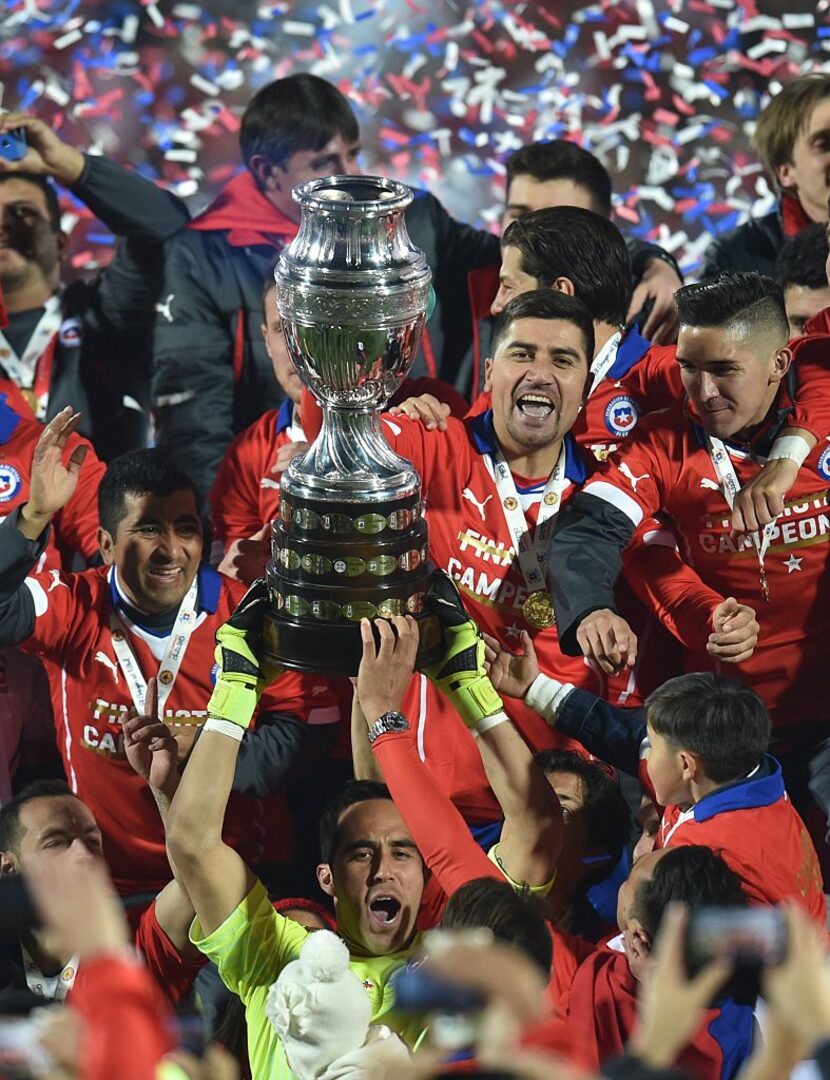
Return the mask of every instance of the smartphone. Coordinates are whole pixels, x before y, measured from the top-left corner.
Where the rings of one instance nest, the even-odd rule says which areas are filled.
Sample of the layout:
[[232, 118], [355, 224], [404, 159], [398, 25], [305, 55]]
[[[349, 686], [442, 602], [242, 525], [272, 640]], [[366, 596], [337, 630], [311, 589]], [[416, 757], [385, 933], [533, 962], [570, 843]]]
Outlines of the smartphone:
[[405, 969], [395, 978], [394, 987], [396, 1008], [404, 1012], [421, 1013], [427, 1015], [428, 1037], [431, 1046], [444, 1052], [455, 1053], [475, 1047], [480, 1033], [480, 1021], [485, 1002], [484, 996], [472, 988], [435, 976], [420, 966]]
[[22, 160], [26, 156], [27, 148], [26, 133], [24, 128], [17, 128], [6, 132], [0, 133], [0, 158], [5, 160], [14, 162]]
[[686, 957], [690, 971], [698, 970], [714, 959], [728, 960], [738, 969], [757, 969], [782, 963], [787, 953], [787, 927], [782, 912], [772, 907], [728, 908], [709, 907], [690, 912], [686, 941]]

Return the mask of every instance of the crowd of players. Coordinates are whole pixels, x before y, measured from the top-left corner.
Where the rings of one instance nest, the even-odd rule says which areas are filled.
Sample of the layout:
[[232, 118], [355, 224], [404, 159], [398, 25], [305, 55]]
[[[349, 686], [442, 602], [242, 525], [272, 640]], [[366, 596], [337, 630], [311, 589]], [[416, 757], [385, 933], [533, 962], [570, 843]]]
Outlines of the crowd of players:
[[[16, 1052], [33, 1076], [333, 1078], [492, 1069], [513, 1075], [784, 1076], [805, 1056], [830, 1076], [830, 975], [824, 961], [830, 869], [830, 700], [822, 690], [830, 633], [830, 415], [827, 218], [830, 189], [830, 76], [804, 76], [783, 87], [759, 118], [755, 146], [780, 195], [778, 210], [712, 242], [702, 283], [684, 284], [670, 253], [622, 235], [612, 220], [611, 179], [596, 157], [565, 140], [526, 146], [509, 158], [501, 238], [458, 224], [429, 193], [415, 192], [406, 225], [432, 268], [436, 301], [413, 371], [382, 419], [384, 437], [420, 474], [436, 573], [424, 602], [442, 625], [442, 656], [416, 672], [417, 626], [410, 616], [361, 625], [363, 659], [356, 681], [276, 669], [262, 658], [263, 577], [285, 467], [319, 432], [321, 411], [292, 368], [276, 307], [273, 262], [299, 227], [292, 189], [307, 178], [359, 171], [359, 129], [346, 97], [325, 80], [301, 74], [269, 84], [252, 99], [241, 122], [242, 170], [195, 220], [180, 201], [109, 159], [79, 153], [34, 116], [4, 113], [0, 130], [25, 129], [27, 156], [0, 164], [0, 869], [6, 925], [0, 937], [0, 1015], [30, 1015], [16, 1050], [0, 1031], [0, 1075]], [[780, 909], [787, 946], [750, 990], [721, 958], [692, 971], [683, 955], [690, 913], [705, 907]], [[55, 182], [71, 189], [121, 240], [97, 281], [61, 286], [62, 231]], [[190, 1010], [214, 1044], [200, 1060], [181, 1049], [192, 1019], [172, 1024], [173, 1010]], [[454, 1044], [443, 1013], [479, 1016]]]

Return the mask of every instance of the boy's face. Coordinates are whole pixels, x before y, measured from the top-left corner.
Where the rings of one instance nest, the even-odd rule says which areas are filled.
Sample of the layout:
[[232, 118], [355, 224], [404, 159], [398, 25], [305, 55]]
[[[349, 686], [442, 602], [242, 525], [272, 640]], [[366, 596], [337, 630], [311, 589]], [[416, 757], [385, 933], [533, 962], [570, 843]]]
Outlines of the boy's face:
[[820, 100], [815, 106], [807, 122], [794, 143], [790, 162], [778, 167], [778, 179], [782, 189], [796, 196], [807, 215], [814, 221], [826, 221], [828, 217], [828, 197], [830, 193], [830, 97]]
[[301, 402], [302, 384], [289, 354], [282, 328], [281, 319], [276, 300], [276, 286], [267, 292], [264, 299], [264, 320], [261, 330], [277, 381], [284, 393], [297, 405]]
[[804, 336], [805, 330], [805, 323], [824, 309], [830, 306], [830, 285], [815, 289], [800, 285], [793, 284], [788, 286], [785, 290], [784, 296], [790, 332], [790, 340]]
[[659, 805], [664, 806], [678, 805], [685, 806], [691, 804], [691, 798], [688, 781], [684, 778], [684, 765], [681, 752], [674, 748], [666, 737], [654, 731], [650, 723], [646, 725], [650, 747], [646, 756], [647, 771]]

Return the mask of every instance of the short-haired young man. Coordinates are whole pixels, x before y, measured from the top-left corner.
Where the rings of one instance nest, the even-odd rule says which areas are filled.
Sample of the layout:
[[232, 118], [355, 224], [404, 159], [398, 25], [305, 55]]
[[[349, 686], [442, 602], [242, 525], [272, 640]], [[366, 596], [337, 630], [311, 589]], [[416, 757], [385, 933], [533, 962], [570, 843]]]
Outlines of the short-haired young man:
[[[37, 419], [50, 419], [70, 403], [84, 412], [81, 431], [93, 440], [98, 453], [104, 460], [145, 443], [148, 423], [150, 328], [161, 282], [162, 244], [189, 220], [183, 201], [104, 155], [86, 155], [64, 143], [47, 123], [25, 113], [9, 112], [0, 117], [0, 133], [23, 127], [28, 149], [19, 163], [3, 160], [0, 169], [0, 213], [3, 241], [0, 251], [0, 283], [9, 319], [0, 336], [0, 377], [9, 377], [23, 390]], [[61, 289], [61, 267], [67, 239], [61, 229], [59, 202], [53, 180], [69, 188], [121, 240], [111, 263], [93, 283], [77, 281]]]
[[784, 293], [791, 339], [796, 339], [811, 331], [810, 321], [830, 306], [830, 287], [828, 283], [827, 268], [828, 256], [827, 223], [812, 223], [785, 242], [778, 254], [776, 262], [776, 278]]
[[754, 146], [779, 197], [779, 206], [763, 218], [753, 218], [725, 236], [713, 239], [705, 253], [704, 276], [710, 277], [724, 271], [754, 271], [773, 276], [778, 253], [786, 240], [798, 233], [812, 222], [827, 222], [830, 193], [830, 74], [814, 71], [788, 81], [769, 102], [761, 113], [753, 137]]
[[[561, 1019], [540, 1022], [528, 1037], [530, 1045], [554, 1047], [565, 1052], [582, 1066], [595, 1069], [623, 1054], [636, 1031], [639, 987], [652, 965], [652, 948], [669, 905], [682, 902], [690, 911], [705, 905], [742, 908], [746, 903], [739, 878], [719, 855], [702, 845], [673, 850], [658, 850], [638, 860], [620, 891], [617, 918], [620, 933], [583, 960], [560, 1007]], [[754, 1022], [752, 1006], [721, 994], [707, 1011], [704, 1023], [677, 1059], [676, 1065], [693, 1077], [711, 1080], [733, 1077], [752, 1052]]]
[[490, 672], [499, 693], [519, 696], [560, 732], [578, 740], [587, 751], [634, 777], [638, 775], [656, 804], [665, 808], [656, 839], [657, 848], [703, 844], [720, 853], [741, 879], [748, 896], [755, 903], [775, 904], [789, 898], [799, 901], [818, 922], [827, 920], [819, 864], [809, 834], [786, 792], [780, 763], [768, 753], [771, 729], [769, 712], [757, 694], [741, 682], [705, 671], [671, 678], [647, 699], [645, 710], [618, 708], [589, 693], [541, 675], [532, 648], [514, 657], [501, 650], [500, 662]]
[[[242, 593], [242, 586], [219, 575], [201, 561], [203, 538], [192, 482], [158, 451], [135, 451], [112, 462], [100, 485], [98, 542], [104, 566], [77, 574], [63, 573], [31, 574], [48, 541], [50, 522], [73, 497], [84, 452], [82, 445], [66, 453], [79, 418], [66, 408], [45, 428], [34, 453], [28, 501], [0, 525], [0, 639], [41, 657], [50, 681], [59, 747], [71, 788], [87, 803], [100, 824], [116, 887], [123, 894], [157, 891], [169, 878], [162, 827], [150, 793], [130, 768], [125, 755], [122, 721], [133, 709], [142, 714], [148, 680], [157, 674], [160, 686], [160, 717], [172, 725], [184, 757], [205, 717], [205, 701], [210, 692], [213, 636]], [[337, 710], [322, 680], [292, 675], [263, 700], [259, 730], [247, 736], [238, 781], [239, 790], [255, 796], [271, 795], [306, 739], [305, 719], [336, 720]], [[238, 819], [246, 842], [253, 840], [250, 822], [264, 811], [258, 800], [239, 795]]]
[[[599, 634], [605, 650], [615, 656], [618, 648], [603, 628], [623, 550], [642, 519], [662, 511], [671, 518], [686, 560], [696, 569], [714, 604], [730, 596], [754, 609], [761, 630], [753, 655], [734, 666], [735, 677], [745, 680], [760, 694], [773, 716], [773, 749], [782, 759], [790, 790], [809, 822], [803, 800], [807, 786], [826, 818], [830, 815], [830, 762], [825, 745], [827, 700], [817, 687], [830, 640], [830, 616], [823, 601], [830, 533], [826, 508], [830, 475], [826, 442], [815, 445], [800, 468], [798, 460], [784, 462], [796, 474], [780, 516], [754, 534], [733, 538], [729, 511], [736, 492], [755, 476], [791, 412], [800, 370], [793, 371], [782, 291], [771, 280], [752, 274], [736, 274], [679, 290], [678, 299], [681, 321], [677, 357], [687, 397], [671, 408], [643, 419], [635, 433], [586, 485], [560, 523], [549, 553], [557, 572], [552, 585], [564, 652], [590, 651]], [[695, 609], [685, 612], [685, 669], [710, 670], [714, 660], [707, 654], [708, 628]], [[806, 338], [796, 345], [824, 344], [826, 339]], [[794, 589], [810, 603], [793, 603]]]

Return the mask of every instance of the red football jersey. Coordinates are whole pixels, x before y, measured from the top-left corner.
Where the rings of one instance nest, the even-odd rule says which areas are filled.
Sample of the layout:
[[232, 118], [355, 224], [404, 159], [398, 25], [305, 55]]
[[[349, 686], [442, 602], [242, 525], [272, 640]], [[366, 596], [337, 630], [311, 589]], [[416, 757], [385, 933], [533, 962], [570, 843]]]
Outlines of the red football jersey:
[[797, 901], [822, 927], [826, 929], [826, 909], [821, 872], [817, 855], [807, 829], [786, 793], [780, 767], [776, 760], [767, 755], [757, 777], [715, 791], [686, 811], [674, 805], [666, 808], [657, 836], [656, 847], [705, 846], [718, 853], [740, 878], [750, 903], [776, 905], [788, 899]]
[[[113, 603], [112, 569], [98, 568], [78, 574], [49, 573], [30, 576], [25, 582], [35, 600], [35, 631], [19, 646], [42, 657], [49, 678], [59, 747], [70, 786], [91, 808], [103, 832], [104, 848], [117, 890], [123, 894], [159, 890], [170, 877], [162, 825], [149, 789], [125, 759], [120, 720], [134, 703], [114, 650], [109, 620]], [[244, 586], [203, 565], [199, 571], [198, 612], [190, 639], [164, 709], [165, 722], [203, 724], [213, 681], [215, 635], [246, 591]], [[292, 713], [309, 723], [333, 723], [339, 715], [325, 680], [288, 671], [261, 696], [261, 711]], [[249, 861], [258, 862], [267, 831], [263, 800], [232, 795], [226, 820], [226, 836]], [[138, 665], [146, 678], [158, 671], [160, 655], [166, 642], [123, 618]]]
[[[763, 601], [755, 537], [732, 538], [731, 515], [701, 430], [682, 402], [670, 409], [642, 419], [635, 437], [624, 444], [587, 483], [585, 491], [614, 505], [636, 525], [661, 510], [671, 516], [684, 556], [715, 596], [732, 596], [755, 609], [761, 632], [753, 656], [742, 664], [723, 666], [723, 673], [745, 680], [763, 697], [777, 725], [820, 722], [830, 718], [830, 701], [823, 691], [823, 673], [830, 642], [830, 577], [827, 572], [830, 514], [827, 489], [830, 484], [830, 438], [820, 442], [806, 460], [787, 499], [785, 510], [775, 523], [765, 560], [770, 602]], [[701, 618], [698, 633], [686, 639], [686, 670], [721, 670], [704, 651], [710, 626]], [[738, 478], [742, 485], [759, 472], [763, 460], [752, 456], [749, 448], [726, 445]], [[782, 406], [789, 402], [782, 388]]]
[[[68, 440], [65, 458], [79, 445], [87, 446], [87, 454], [80, 471], [77, 488], [69, 502], [53, 519], [48, 545], [37, 569], [60, 568], [67, 557], [78, 552], [89, 560], [98, 552], [96, 537], [98, 524], [97, 491], [106, 467], [97, 457], [91, 443], [74, 433]], [[35, 447], [44, 429], [34, 418], [17, 412], [0, 396], [0, 521], [28, 500], [32, 463]]]

